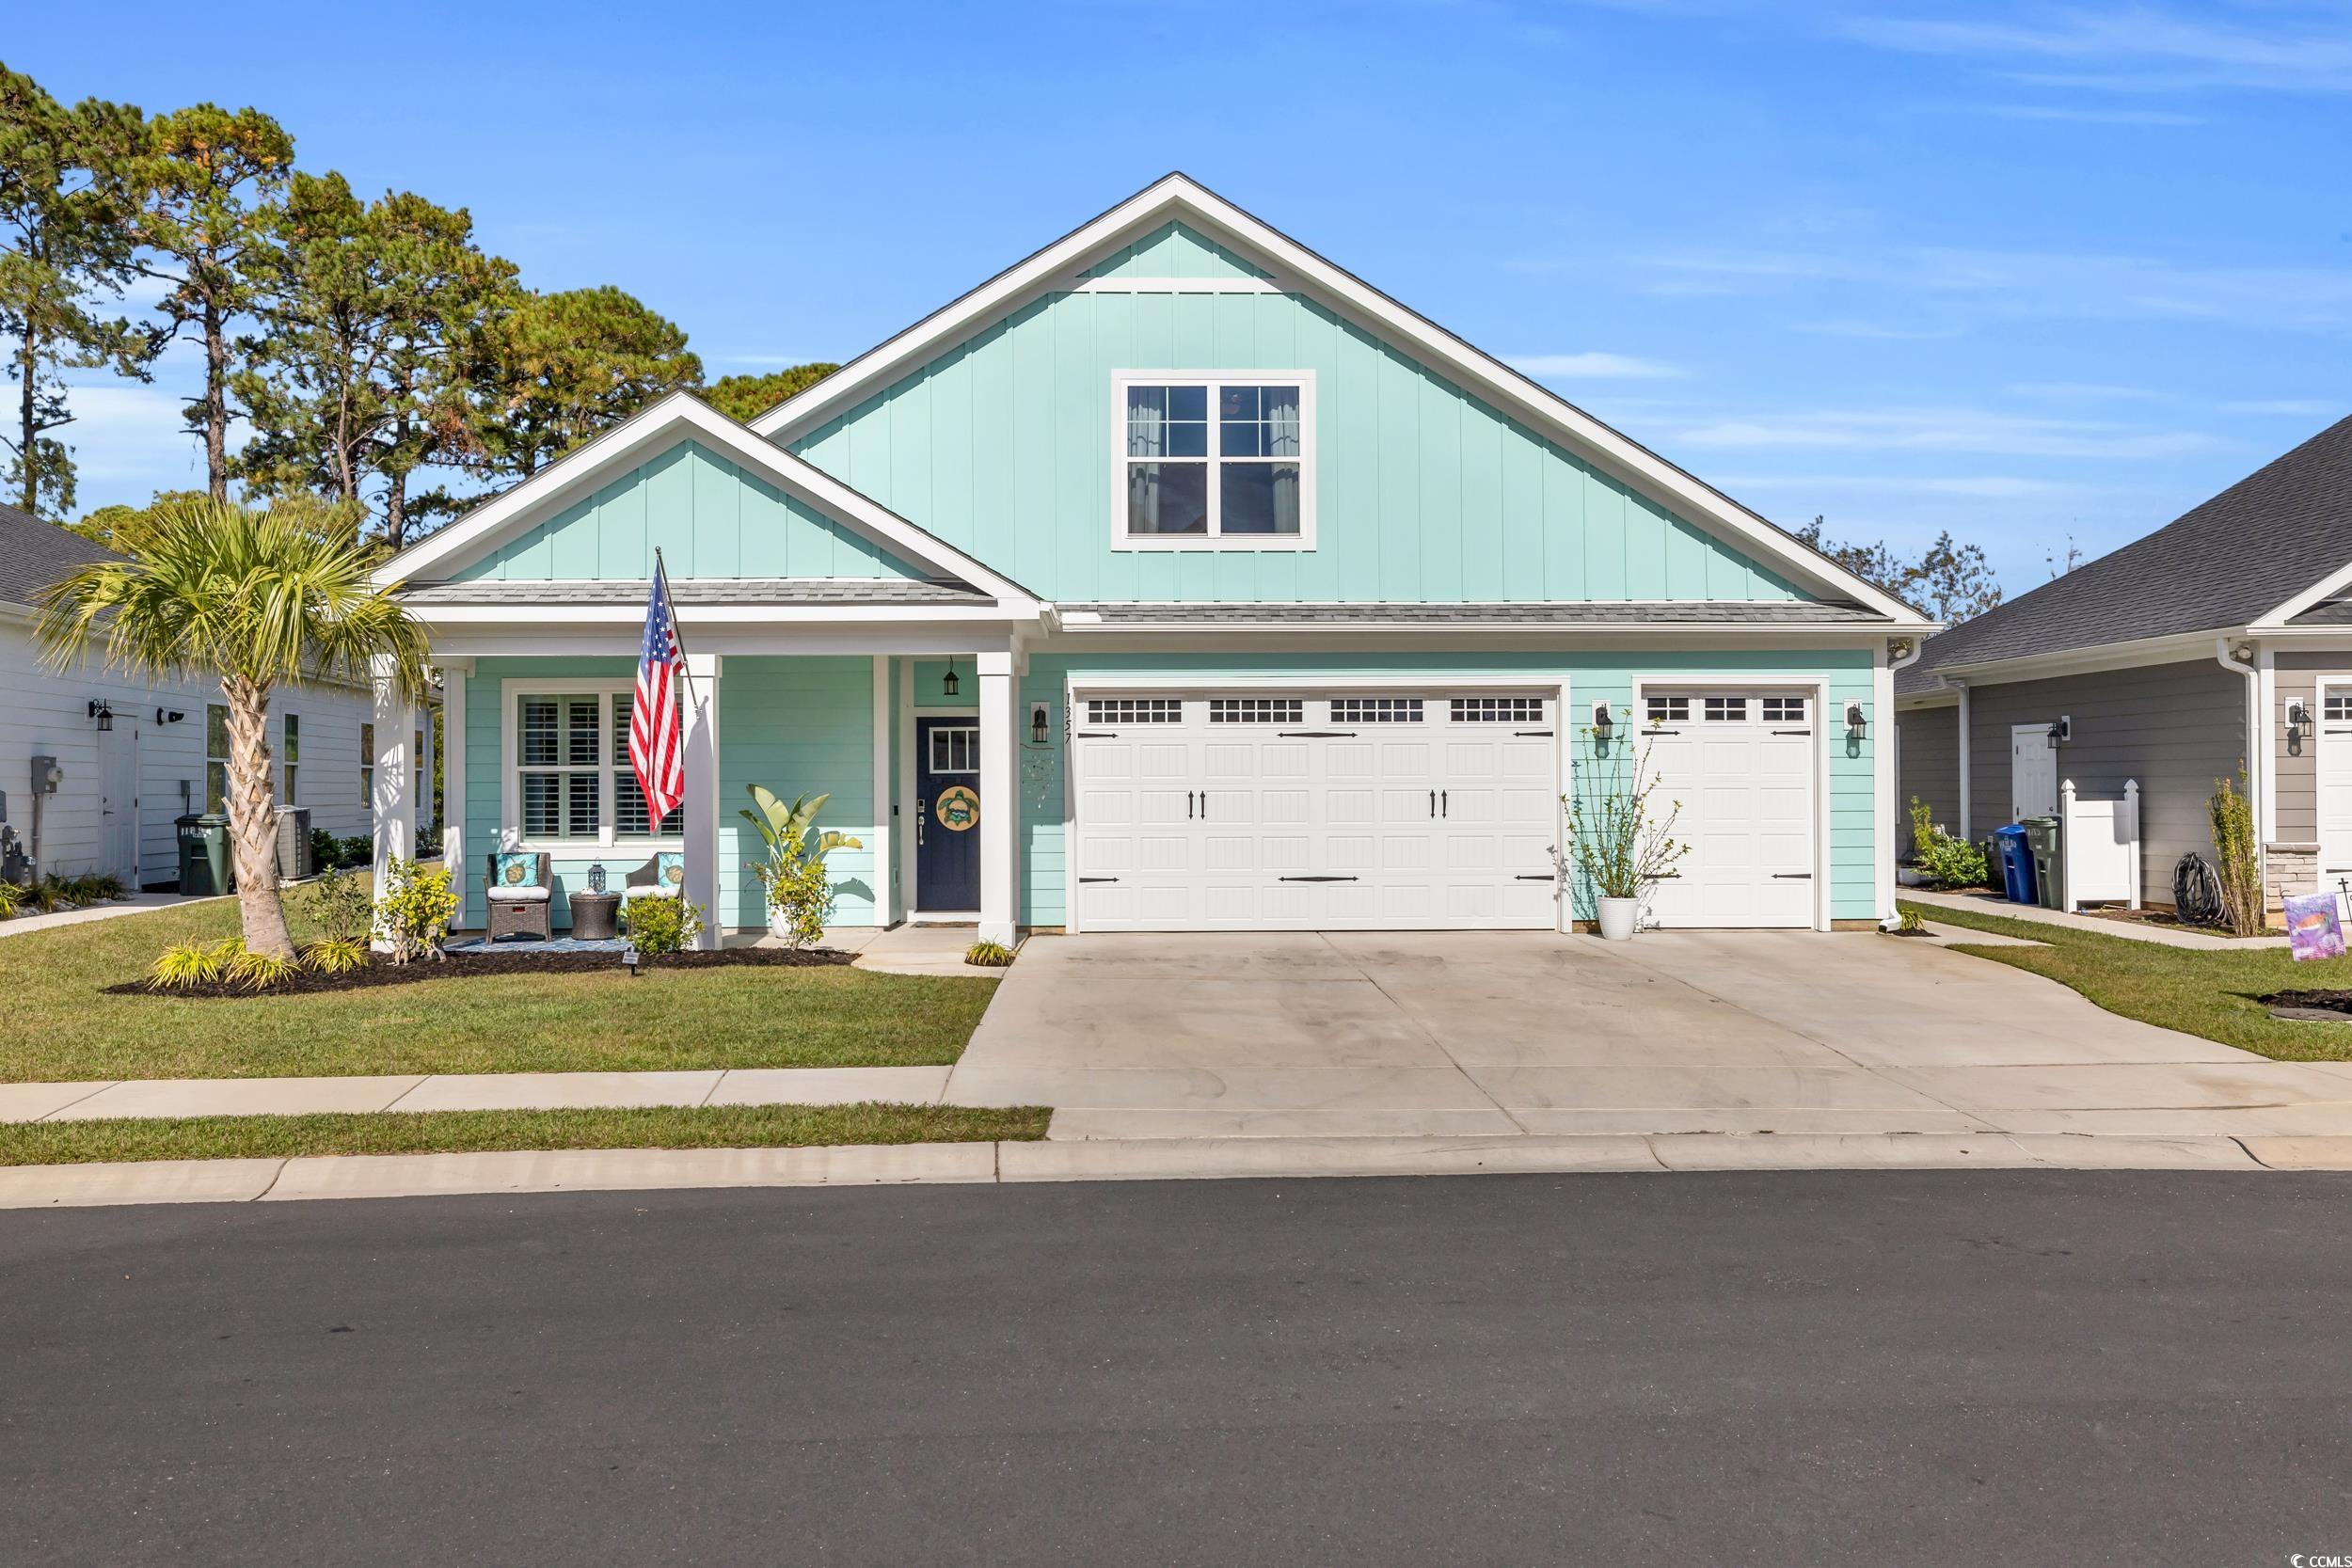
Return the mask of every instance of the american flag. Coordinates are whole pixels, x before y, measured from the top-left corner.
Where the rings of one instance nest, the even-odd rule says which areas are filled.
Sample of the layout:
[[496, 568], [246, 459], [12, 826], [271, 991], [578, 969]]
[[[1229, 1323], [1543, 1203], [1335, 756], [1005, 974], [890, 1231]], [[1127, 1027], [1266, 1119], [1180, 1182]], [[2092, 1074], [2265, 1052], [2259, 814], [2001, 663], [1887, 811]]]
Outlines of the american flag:
[[684, 789], [682, 725], [674, 688], [683, 658], [673, 616], [664, 570], [658, 559], [647, 607], [630, 718], [628, 756], [645, 799], [649, 827], [660, 824], [682, 800]]

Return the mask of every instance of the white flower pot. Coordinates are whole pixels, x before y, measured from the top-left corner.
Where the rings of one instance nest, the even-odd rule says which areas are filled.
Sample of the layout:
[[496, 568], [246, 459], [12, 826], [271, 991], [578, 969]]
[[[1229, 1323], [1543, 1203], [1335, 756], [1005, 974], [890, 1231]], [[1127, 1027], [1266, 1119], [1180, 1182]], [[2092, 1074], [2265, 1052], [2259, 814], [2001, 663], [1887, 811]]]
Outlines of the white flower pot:
[[1640, 906], [1639, 898], [1601, 896], [1597, 898], [1599, 933], [1605, 941], [1626, 941], [1633, 938], [1637, 927]]

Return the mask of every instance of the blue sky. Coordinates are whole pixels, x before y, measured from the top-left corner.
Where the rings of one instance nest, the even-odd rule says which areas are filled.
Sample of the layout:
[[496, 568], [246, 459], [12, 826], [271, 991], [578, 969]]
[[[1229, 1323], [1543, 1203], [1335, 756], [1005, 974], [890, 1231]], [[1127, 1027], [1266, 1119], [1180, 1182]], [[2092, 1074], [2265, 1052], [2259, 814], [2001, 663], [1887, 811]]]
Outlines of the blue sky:
[[[471, 209], [484, 240], [543, 288], [617, 283], [684, 325], [713, 375], [855, 353], [1176, 166], [1788, 526], [1824, 514], [1831, 533], [1915, 547], [1944, 528], [1984, 545], [2013, 593], [2043, 579], [2069, 538], [2094, 556], [2154, 527], [2352, 410], [2352, 7], [2251, 0], [2236, 5], [1552, 3], [1232, 4], [1182, 0], [1039, 5], [631, 8], [568, 5], [243, 8], [237, 24], [192, 33], [182, 8], [116, 5], [102, 30], [70, 8], [37, 8], [10, 24], [8, 58], [62, 96], [102, 95], [157, 109], [204, 99], [267, 108], [293, 131], [302, 164]], [[99, 382], [78, 395], [83, 509], [200, 481], [200, 459], [172, 414], [191, 366], [175, 356], [152, 389]]]

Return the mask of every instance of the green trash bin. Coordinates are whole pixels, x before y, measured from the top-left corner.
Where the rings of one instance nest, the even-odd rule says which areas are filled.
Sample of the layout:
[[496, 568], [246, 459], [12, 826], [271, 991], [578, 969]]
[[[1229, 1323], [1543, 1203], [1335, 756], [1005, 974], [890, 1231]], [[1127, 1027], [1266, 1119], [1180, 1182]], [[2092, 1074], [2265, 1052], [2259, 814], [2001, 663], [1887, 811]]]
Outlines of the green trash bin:
[[209, 813], [200, 815], [185, 815], [175, 819], [179, 847], [179, 891], [185, 896], [221, 895], [232, 891], [228, 817], [224, 815]]
[[2036, 885], [2036, 902], [2042, 907], [2056, 911], [2064, 909], [2060, 823], [2055, 816], [2020, 818], [2020, 825], [2026, 830], [2029, 850], [2034, 863]]

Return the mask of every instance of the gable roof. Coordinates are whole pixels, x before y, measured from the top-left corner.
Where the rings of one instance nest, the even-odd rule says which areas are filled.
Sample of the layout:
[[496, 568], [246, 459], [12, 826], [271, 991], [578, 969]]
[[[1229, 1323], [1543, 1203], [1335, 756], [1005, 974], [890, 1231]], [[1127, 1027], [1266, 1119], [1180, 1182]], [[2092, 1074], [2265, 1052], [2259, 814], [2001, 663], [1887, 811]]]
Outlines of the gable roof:
[[2315, 590], [2344, 575], [2352, 557], [2352, 418], [2344, 419], [2157, 531], [1933, 638], [1901, 684], [1905, 689], [1924, 689], [1937, 670], [2255, 626], [2318, 595]]
[[115, 552], [12, 506], [0, 503], [0, 601], [31, 609], [40, 592], [80, 565], [91, 562], [125, 559]]
[[1911, 630], [1931, 624], [1917, 610], [1806, 546], [1768, 520], [1183, 174], [1175, 171], [974, 289], [751, 421], [753, 432], [784, 445], [871, 395], [1040, 293], [1082, 286], [1087, 267], [1136, 234], [1175, 217], [1264, 261], [1285, 289], [1299, 289], [1402, 345], [1505, 412], [1565, 443], [1683, 515], [1799, 578], [1821, 587], [1824, 598], [1856, 602]]
[[391, 558], [373, 574], [378, 584], [413, 583], [446, 578], [453, 570], [562, 506], [594, 491], [612, 478], [690, 437], [708, 441], [720, 453], [814, 505], [830, 517], [941, 578], [968, 585], [1020, 613], [1035, 609], [1037, 597], [1016, 582], [771, 441], [761, 440], [740, 423], [687, 392], [674, 392]]

